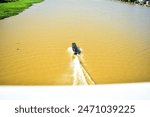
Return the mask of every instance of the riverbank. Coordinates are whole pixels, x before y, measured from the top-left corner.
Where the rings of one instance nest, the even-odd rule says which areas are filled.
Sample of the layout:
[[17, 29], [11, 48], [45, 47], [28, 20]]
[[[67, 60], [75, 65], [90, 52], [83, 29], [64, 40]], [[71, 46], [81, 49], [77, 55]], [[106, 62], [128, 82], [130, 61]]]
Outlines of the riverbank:
[[19, 1], [11, 2], [0, 3], [0, 19], [2, 19], [12, 16], [16, 15], [23, 11], [27, 8], [31, 6], [35, 3], [38, 3], [44, 1], [42, 0], [17, 0]]
[[145, 6], [150, 7], [150, 0], [120, 0], [118, 1], [127, 2], [133, 4], [137, 4]]

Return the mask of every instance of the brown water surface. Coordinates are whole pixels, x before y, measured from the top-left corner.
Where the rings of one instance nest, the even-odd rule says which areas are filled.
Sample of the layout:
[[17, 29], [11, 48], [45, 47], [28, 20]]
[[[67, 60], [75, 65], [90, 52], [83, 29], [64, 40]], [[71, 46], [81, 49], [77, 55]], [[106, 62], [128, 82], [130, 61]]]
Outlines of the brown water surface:
[[73, 72], [70, 66], [71, 58], [67, 52], [67, 48], [70, 47], [72, 42], [76, 42], [83, 50], [84, 60], [84, 65], [92, 77], [93, 81], [97, 84], [108, 83], [121, 83], [150, 81], [150, 9], [142, 6], [136, 6], [108, 0], [45, 0], [43, 3], [37, 4], [31, 7], [27, 10], [17, 16], [12, 17], [0, 20], [0, 85], [68, 85], [73, 83]]

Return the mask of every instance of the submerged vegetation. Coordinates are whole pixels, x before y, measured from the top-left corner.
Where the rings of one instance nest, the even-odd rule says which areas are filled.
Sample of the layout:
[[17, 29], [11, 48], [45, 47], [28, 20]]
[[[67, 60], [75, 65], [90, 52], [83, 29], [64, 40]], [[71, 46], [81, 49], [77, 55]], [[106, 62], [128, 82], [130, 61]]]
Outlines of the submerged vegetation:
[[35, 3], [38, 3], [44, 0], [0, 0], [0, 19], [2, 19], [12, 16], [16, 15], [23, 11], [25, 9], [31, 6]]

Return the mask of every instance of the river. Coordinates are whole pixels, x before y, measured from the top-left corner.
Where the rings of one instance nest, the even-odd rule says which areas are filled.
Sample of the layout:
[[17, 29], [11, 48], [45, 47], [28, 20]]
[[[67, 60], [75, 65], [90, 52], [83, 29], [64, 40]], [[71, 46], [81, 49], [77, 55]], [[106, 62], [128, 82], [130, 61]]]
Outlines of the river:
[[18, 15], [1, 20], [0, 21], [0, 84], [3, 85], [73, 85], [73, 80], [72, 57], [68, 54], [67, 50], [71, 45], [72, 42], [76, 42], [78, 46], [83, 49], [84, 66], [90, 75], [95, 84], [121, 83], [140, 82], [150, 82], [150, 8], [144, 7], [142, 6], [126, 4], [119, 2], [108, 0], [45, 0], [43, 3], [36, 4]]

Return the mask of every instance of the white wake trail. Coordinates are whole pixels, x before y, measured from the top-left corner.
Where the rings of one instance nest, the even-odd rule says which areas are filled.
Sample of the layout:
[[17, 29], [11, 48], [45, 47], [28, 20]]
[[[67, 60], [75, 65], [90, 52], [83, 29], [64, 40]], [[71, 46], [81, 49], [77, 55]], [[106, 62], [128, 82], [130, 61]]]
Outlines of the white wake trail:
[[95, 83], [94, 82], [86, 70], [83, 64], [83, 56], [81, 55], [74, 55], [74, 54], [71, 47], [69, 49], [68, 47], [68, 52], [71, 54], [72, 58], [71, 65], [72, 63], [71, 67], [72, 65], [73, 73], [73, 79], [74, 77], [73, 81], [73, 85], [94, 85]]

